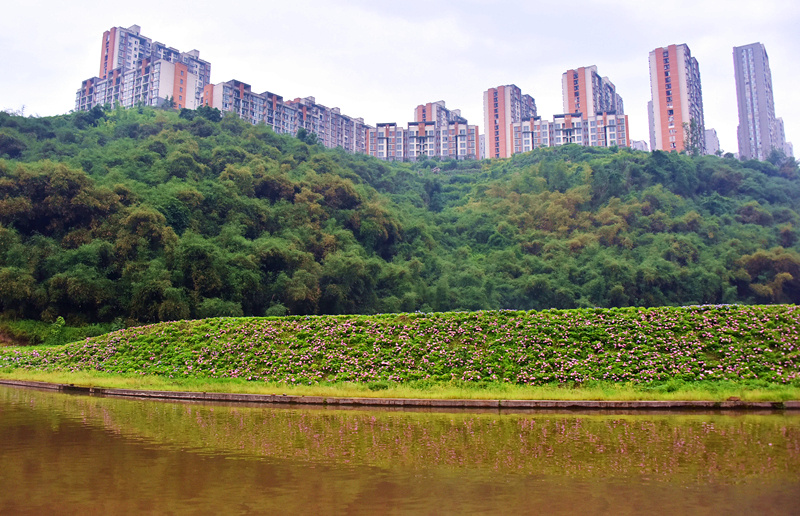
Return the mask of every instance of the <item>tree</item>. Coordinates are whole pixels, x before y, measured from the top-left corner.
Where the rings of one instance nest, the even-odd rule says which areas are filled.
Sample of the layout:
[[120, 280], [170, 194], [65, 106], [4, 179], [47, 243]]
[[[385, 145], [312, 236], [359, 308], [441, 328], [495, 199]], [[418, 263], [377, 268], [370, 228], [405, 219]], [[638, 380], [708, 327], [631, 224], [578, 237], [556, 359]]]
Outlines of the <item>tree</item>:
[[196, 115], [196, 111], [186, 108], [181, 108], [179, 112], [179, 117], [190, 121], [194, 119]]
[[786, 160], [786, 156], [784, 152], [777, 148], [773, 148], [770, 152], [766, 160], [776, 166], [776, 167], [780, 167], [782, 163]]
[[770, 163], [779, 169], [780, 175], [790, 178], [795, 178], [798, 174], [798, 162], [791, 156], [787, 156], [781, 149], [773, 148], [766, 159]]
[[753, 254], [741, 257], [740, 263], [746, 271], [750, 279], [750, 288], [760, 302], [766, 301], [776, 303], [800, 303], [800, 255], [794, 251], [781, 248], [774, 248], [768, 251], [760, 250]]
[[705, 138], [703, 126], [699, 124], [695, 118], [691, 118], [689, 123], [684, 122], [683, 125], [685, 138], [684, 139], [684, 150], [685, 152], [694, 156], [699, 156], [705, 153]]
[[49, 344], [56, 345], [60, 345], [64, 344], [64, 333], [65, 319], [60, 315], [52, 325], [51, 324], [49, 335], [47, 342]]
[[[0, 316], [55, 319], [62, 314], [69, 323], [123, 319], [144, 322], [210, 315], [300, 314], [445, 309], [529, 308], [800, 301], [800, 230], [800, 184], [796, 161], [776, 154], [768, 162], [655, 151], [650, 154], [575, 146], [538, 149], [506, 160], [390, 162], [307, 144], [315, 137], [306, 129], [297, 138], [228, 114], [218, 121], [219, 112], [209, 107], [178, 112], [142, 106], [133, 110], [102, 108], [58, 117], [26, 118], [0, 112], [0, 159]], [[781, 244], [785, 254], [754, 254]]]
[[222, 115], [220, 109], [214, 108], [204, 105], [199, 107], [195, 110], [196, 114], [212, 122], [217, 123], [222, 120]]
[[19, 158], [27, 147], [24, 141], [17, 135], [11, 134], [7, 129], [3, 132], [0, 132], [0, 158], [4, 155], [12, 159]]
[[297, 139], [308, 145], [314, 145], [319, 142], [316, 133], [307, 131], [305, 128], [300, 128], [297, 133]]

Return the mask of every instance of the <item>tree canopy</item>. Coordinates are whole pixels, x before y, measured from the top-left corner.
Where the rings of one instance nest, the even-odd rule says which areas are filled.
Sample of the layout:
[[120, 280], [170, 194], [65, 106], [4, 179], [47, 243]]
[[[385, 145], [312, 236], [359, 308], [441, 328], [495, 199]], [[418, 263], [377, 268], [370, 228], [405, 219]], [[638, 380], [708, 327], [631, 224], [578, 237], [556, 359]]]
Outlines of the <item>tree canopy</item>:
[[32, 119], [0, 112], [0, 311], [7, 316], [49, 320], [62, 316], [72, 323], [124, 320], [146, 322], [208, 316], [551, 308], [800, 302], [799, 184], [797, 161], [782, 156], [763, 162], [722, 157], [567, 146], [541, 149], [502, 160], [389, 163], [320, 146], [313, 134], [281, 135], [211, 109], [169, 111], [140, 108], [97, 109], [55, 117]]

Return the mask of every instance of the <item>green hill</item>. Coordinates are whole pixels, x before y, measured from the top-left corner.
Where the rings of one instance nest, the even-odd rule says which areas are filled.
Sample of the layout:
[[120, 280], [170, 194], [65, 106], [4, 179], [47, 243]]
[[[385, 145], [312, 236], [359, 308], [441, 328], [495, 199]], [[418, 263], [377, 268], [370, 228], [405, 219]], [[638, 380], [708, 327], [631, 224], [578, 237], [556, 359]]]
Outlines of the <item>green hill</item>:
[[70, 325], [101, 322], [123, 325], [204, 317], [449, 311], [454, 310], [574, 308], [742, 303], [797, 303], [800, 299], [800, 248], [798, 242], [800, 179], [795, 160], [774, 158], [775, 163], [570, 146], [539, 150], [504, 160], [392, 164], [307, 143], [208, 109], [178, 113], [145, 109], [95, 110], [48, 118], [23, 118], [0, 112], [0, 312], [4, 317], [51, 321], [62, 315]]

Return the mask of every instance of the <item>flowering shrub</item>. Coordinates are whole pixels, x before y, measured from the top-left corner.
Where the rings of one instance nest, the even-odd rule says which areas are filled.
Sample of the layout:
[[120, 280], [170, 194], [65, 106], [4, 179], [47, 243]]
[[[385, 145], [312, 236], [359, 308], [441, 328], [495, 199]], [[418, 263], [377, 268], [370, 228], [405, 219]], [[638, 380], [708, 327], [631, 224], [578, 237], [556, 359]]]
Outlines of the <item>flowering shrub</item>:
[[234, 377], [294, 384], [344, 381], [365, 382], [452, 381], [475, 382], [505, 382], [534, 385], [552, 383], [580, 384], [596, 381], [645, 383], [673, 380], [759, 380], [771, 383], [800, 383], [800, 310], [794, 305], [755, 306], [718, 305], [683, 307], [559, 310], [535, 312], [505, 311], [397, 314], [370, 316], [314, 316], [275, 318], [223, 318], [163, 323], [123, 330], [58, 347], [0, 349], [0, 368], [79, 370], [216, 378]]

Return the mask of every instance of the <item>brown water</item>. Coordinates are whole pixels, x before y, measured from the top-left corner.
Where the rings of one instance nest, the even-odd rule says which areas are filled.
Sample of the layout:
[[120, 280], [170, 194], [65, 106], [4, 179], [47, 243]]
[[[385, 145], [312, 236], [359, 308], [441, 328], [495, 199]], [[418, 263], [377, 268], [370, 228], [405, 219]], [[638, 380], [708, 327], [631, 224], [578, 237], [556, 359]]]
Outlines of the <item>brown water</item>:
[[798, 514], [800, 510], [800, 416], [783, 414], [745, 415], [642, 415], [439, 413], [295, 409], [168, 403], [77, 396], [0, 387], [0, 514], [673, 514]]

